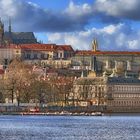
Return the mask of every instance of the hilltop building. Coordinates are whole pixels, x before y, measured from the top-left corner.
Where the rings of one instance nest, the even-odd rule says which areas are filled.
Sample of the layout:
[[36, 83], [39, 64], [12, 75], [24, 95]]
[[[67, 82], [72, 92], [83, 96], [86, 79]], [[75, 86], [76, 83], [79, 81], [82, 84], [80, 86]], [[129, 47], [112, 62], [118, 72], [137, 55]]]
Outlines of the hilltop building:
[[22, 44], [18, 45], [10, 44], [9, 46], [5, 47], [0, 47], [0, 64], [4, 66], [4, 69], [13, 59], [18, 58], [22, 59], [25, 62], [29, 64], [38, 64], [44, 66], [51, 66], [57, 68], [65, 68], [70, 67], [71, 63], [71, 57], [74, 56], [74, 52], [73, 48], [69, 45], [65, 45], [47, 44]]
[[107, 75], [111, 75], [113, 72], [114, 70], [118, 75], [119, 76], [125, 75], [128, 77], [134, 77], [138, 78], [140, 69], [140, 52], [119, 51], [106, 51], [98, 50], [97, 40], [94, 40], [92, 44], [92, 50], [77, 50], [74, 57], [72, 57], [72, 68], [75, 70], [85, 70], [90, 72], [91, 71], [95, 71], [100, 75], [102, 75], [104, 71]]
[[0, 46], [6, 46], [10, 44], [17, 44], [15, 45], [22, 44], [33, 44], [37, 43], [37, 39], [35, 37], [33, 32], [13, 32], [12, 29], [11, 20], [9, 20], [9, 31], [5, 31], [4, 29], [4, 25], [0, 19]]
[[[85, 106], [89, 108], [87, 109], [93, 110], [97, 110], [111, 112], [140, 112], [140, 82], [139, 78], [140, 66], [140, 52], [108, 51], [104, 51], [98, 50], [98, 44], [96, 39], [92, 43], [92, 50], [85, 51], [81, 51], [81, 50], [75, 52], [75, 56], [73, 57], [72, 58], [72, 66], [74, 70], [81, 70], [81, 77], [75, 80], [72, 91], [69, 96], [69, 98], [74, 100], [71, 103], [76, 106]], [[86, 75], [83, 74], [86, 72]]]

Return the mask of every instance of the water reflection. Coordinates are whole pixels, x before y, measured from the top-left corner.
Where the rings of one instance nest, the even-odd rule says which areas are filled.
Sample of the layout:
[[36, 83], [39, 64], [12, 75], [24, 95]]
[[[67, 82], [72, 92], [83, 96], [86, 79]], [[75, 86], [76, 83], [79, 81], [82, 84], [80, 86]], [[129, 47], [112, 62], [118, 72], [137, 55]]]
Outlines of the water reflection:
[[97, 117], [69, 116], [16, 116], [0, 116], [0, 140], [139, 140], [140, 138], [140, 119], [137, 115], [137, 117], [118, 116], [108, 117]]

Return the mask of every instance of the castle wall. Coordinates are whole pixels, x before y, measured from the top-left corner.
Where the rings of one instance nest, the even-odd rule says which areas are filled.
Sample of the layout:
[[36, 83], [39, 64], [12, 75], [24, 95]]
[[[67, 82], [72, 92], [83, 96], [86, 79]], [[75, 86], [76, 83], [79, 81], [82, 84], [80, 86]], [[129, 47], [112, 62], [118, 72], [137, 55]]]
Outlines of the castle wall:
[[93, 68], [92, 67], [93, 56], [97, 57], [96, 58], [97, 64], [97, 68], [98, 66], [99, 71], [105, 71], [106, 69], [123, 68], [125, 70], [131, 70], [135, 72], [138, 72], [140, 69], [140, 55], [127, 55], [121, 54], [123, 55], [119, 54], [121, 55], [96, 55], [90, 56], [92, 55], [87, 56], [77, 55], [72, 58], [72, 63], [73, 67], [77, 65], [78, 66], [83, 65], [82, 61], [83, 63], [83, 60], [86, 66], [86, 64], [90, 67], [89, 69]]

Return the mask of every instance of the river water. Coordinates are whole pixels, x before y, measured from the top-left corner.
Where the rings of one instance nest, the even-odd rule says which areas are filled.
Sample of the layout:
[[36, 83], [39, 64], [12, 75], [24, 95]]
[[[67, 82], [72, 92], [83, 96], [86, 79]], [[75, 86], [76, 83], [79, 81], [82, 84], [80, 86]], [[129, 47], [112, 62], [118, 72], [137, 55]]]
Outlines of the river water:
[[94, 117], [86, 116], [0, 116], [0, 140], [140, 140], [140, 117], [138, 116], [110, 116], [112, 117], [106, 116], [92, 116]]

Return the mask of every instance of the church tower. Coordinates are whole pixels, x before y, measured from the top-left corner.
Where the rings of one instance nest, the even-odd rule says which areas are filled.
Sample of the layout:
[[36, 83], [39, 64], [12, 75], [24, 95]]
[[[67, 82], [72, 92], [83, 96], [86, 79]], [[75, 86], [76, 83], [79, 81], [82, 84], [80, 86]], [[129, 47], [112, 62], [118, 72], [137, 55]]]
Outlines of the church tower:
[[0, 46], [2, 46], [4, 42], [4, 25], [1, 20], [0, 18]]
[[94, 39], [92, 42], [92, 49], [95, 53], [98, 49], [98, 44], [97, 39]]

